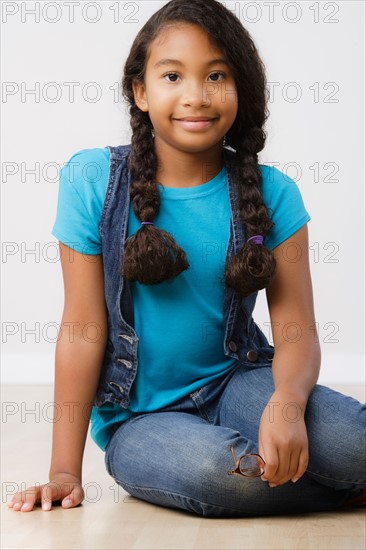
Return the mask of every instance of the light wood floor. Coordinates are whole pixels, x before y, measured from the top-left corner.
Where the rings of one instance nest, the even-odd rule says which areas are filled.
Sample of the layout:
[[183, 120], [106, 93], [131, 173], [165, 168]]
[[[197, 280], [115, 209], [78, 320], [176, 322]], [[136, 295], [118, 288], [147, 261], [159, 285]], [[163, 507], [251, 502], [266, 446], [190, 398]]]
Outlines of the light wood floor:
[[[7, 550], [16, 549], [228, 549], [364, 549], [366, 545], [366, 508], [290, 516], [277, 516], [257, 518], [203, 518], [183, 511], [166, 508], [133, 498], [114, 482], [105, 470], [104, 454], [88, 435], [84, 458], [83, 475], [83, 485], [86, 496], [82, 506], [69, 510], [63, 510], [59, 505], [44, 513], [38, 505], [32, 512], [15, 512], [7, 506], [13, 493], [36, 483], [47, 483], [51, 450], [53, 386], [32, 386], [8, 385], [2, 387], [2, 407], [9, 411], [13, 405], [13, 414], [2, 419], [2, 548]], [[360, 386], [328, 385], [365, 403], [364, 389]], [[29, 410], [36, 411], [33, 416]]]

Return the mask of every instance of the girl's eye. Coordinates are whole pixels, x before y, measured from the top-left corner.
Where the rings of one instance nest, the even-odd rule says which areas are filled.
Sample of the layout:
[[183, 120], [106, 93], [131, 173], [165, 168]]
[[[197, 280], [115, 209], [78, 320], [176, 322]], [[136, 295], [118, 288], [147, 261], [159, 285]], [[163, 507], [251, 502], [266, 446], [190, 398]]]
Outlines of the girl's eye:
[[[224, 73], [220, 71], [216, 71], [218, 72], [211, 73], [210, 77], [212, 77], [214, 75], [220, 75], [224, 78], [226, 76], [225, 73]], [[169, 72], [164, 75], [164, 79], [166, 77], [174, 76], [172, 77], [178, 77], [178, 74], [173, 72]], [[170, 80], [169, 78], [169, 82], [176, 82], [176, 80]], [[215, 82], [219, 80], [214, 79]]]
[[[175, 73], [166, 73], [168, 74], [164, 75], [164, 79], [165, 77], [174, 76], [179, 76]], [[168, 80], [171, 82], [172, 82], [172, 80]]]
[[[223, 77], [224, 79], [226, 75], [224, 74], [226, 73], [220, 72], [216, 72], [214, 73], [213, 73], [209, 76], [218, 75], [219, 75]], [[215, 81], [217, 81], [216, 78]]]

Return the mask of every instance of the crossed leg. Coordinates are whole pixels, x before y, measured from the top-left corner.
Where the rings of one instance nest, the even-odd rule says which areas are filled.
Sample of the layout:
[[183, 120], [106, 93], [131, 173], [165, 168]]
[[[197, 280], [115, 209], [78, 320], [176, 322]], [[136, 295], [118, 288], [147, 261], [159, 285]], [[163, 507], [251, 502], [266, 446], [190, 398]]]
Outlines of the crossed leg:
[[[214, 424], [196, 414], [173, 410], [141, 414], [121, 424], [114, 434], [106, 452], [105, 460], [108, 473], [131, 495], [162, 506], [177, 508], [208, 517], [241, 517], [257, 515], [273, 515], [334, 510], [341, 506], [356, 487], [366, 487], [363, 459], [359, 457], [361, 436], [364, 436], [364, 426], [360, 428], [366, 410], [359, 402], [323, 386], [317, 386], [308, 402], [306, 414], [309, 439], [309, 469], [296, 484], [289, 482], [272, 489], [259, 478], [245, 478], [227, 473], [233, 466], [229, 445], [233, 444], [237, 455], [258, 451], [257, 438], [260, 416], [274, 389], [271, 370], [266, 368], [247, 370], [239, 368], [223, 391], [215, 411]], [[319, 422], [315, 414], [317, 405], [324, 405], [324, 399], [332, 404], [334, 417], [330, 415], [334, 422]], [[358, 462], [356, 469], [343, 463], [357, 458]], [[243, 404], [251, 411], [250, 417], [244, 410]], [[254, 404], [258, 413], [253, 413]]]

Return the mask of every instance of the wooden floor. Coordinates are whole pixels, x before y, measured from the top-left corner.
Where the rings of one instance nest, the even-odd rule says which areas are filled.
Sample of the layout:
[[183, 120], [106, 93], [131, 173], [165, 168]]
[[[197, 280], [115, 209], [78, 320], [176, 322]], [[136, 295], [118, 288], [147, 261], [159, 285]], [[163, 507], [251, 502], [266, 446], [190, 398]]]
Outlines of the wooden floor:
[[[104, 454], [88, 435], [84, 458], [83, 485], [86, 497], [81, 506], [67, 511], [56, 505], [50, 512], [43, 512], [39, 505], [31, 512], [16, 512], [7, 506], [13, 493], [36, 483], [47, 483], [51, 448], [53, 386], [32, 386], [6, 385], [2, 389], [3, 420], [2, 425], [2, 534], [1, 548], [6, 549], [204, 549], [302, 549], [366, 549], [366, 508], [290, 516], [277, 516], [257, 518], [205, 518], [183, 511], [166, 508], [133, 498], [114, 482], [105, 470]], [[333, 388], [364, 402], [365, 396], [362, 386], [328, 385]]]

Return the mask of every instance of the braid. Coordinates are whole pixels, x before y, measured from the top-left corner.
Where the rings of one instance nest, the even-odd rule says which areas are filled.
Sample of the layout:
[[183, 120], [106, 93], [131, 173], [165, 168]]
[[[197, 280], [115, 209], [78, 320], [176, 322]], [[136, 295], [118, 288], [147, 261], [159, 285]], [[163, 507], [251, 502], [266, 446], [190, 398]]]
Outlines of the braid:
[[[122, 275], [130, 281], [138, 281], [143, 284], [156, 284], [174, 278], [190, 266], [185, 253], [178, 245], [171, 234], [153, 225], [141, 225], [137, 232], [125, 241]], [[160, 194], [156, 183], [157, 161], [149, 119], [136, 105], [132, 105], [130, 109], [132, 132], [130, 162], [131, 178], [130, 195], [136, 217], [141, 221], [153, 221], [158, 213], [160, 204]]]
[[[247, 133], [245, 138], [239, 146], [236, 153], [238, 177], [237, 179], [239, 219], [245, 228], [246, 240], [252, 236], [258, 234], [265, 236], [274, 225], [268, 214], [265, 206], [260, 188], [261, 174], [257, 159], [257, 152], [263, 149], [265, 137], [260, 128], [255, 128]], [[244, 297], [267, 286], [275, 272], [276, 262], [272, 251], [263, 245], [259, 245], [250, 241], [245, 243], [238, 253], [232, 257], [226, 266], [224, 275], [226, 284]]]
[[[170, 0], [151, 17], [138, 32], [126, 61], [122, 81], [123, 96], [130, 108], [132, 133], [130, 158], [131, 182], [130, 193], [135, 214], [142, 221], [153, 221], [159, 211], [160, 196], [156, 181], [158, 163], [151, 131], [153, 127], [148, 113], [139, 109], [134, 102], [133, 81], [144, 83], [149, 47], [163, 29], [184, 22], [196, 24], [206, 31], [213, 43], [226, 57], [234, 75], [238, 99], [238, 111], [236, 119], [226, 134], [227, 144], [236, 151], [236, 180], [237, 184], [239, 220], [245, 230], [246, 240], [257, 234], [266, 235], [274, 225], [268, 214], [261, 192], [261, 173], [258, 163], [258, 154], [264, 147], [266, 137], [263, 127], [269, 113], [267, 106], [265, 68], [250, 34], [237, 17], [217, 0]], [[189, 267], [186, 255], [169, 233], [152, 225], [143, 225], [125, 242], [123, 276], [131, 281], [136, 280], [145, 284], [156, 284], [175, 277]], [[273, 252], [262, 244], [258, 245], [253, 240], [245, 243], [239, 252], [224, 267], [224, 282], [244, 297], [267, 286], [274, 275], [276, 264]]]

